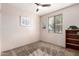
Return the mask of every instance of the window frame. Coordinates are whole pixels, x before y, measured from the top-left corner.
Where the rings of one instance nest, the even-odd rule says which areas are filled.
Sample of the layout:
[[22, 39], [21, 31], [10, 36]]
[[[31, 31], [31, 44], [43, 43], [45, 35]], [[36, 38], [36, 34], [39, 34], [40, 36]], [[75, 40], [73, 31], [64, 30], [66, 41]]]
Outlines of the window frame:
[[[57, 15], [53, 15], [55, 16], [48, 17], [48, 28], [48, 32], [52, 32], [60, 34], [63, 32], [63, 14], [59, 14]], [[53, 29], [54, 28], [53, 30], [49, 30], [49, 21], [50, 19], [49, 18], [53, 18], [52, 17], [55, 19], [53, 19], [54, 25]], [[57, 25], [55, 18], [57, 17], [59, 17], [60, 23], [61, 24], [58, 23]], [[57, 33], [56, 29], [56, 26], [61, 26], [57, 29], [58, 31]]]

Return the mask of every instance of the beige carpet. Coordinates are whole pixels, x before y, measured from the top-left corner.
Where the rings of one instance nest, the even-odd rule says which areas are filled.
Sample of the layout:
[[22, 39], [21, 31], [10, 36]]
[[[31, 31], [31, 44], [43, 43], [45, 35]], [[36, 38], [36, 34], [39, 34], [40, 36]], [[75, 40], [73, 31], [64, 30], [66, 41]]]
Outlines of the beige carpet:
[[44, 42], [38, 42], [31, 44], [27, 45], [17, 48], [7, 51], [2, 52], [2, 54], [0, 55], [5, 56], [79, 56], [79, 51], [70, 49], [66, 49], [52, 44]]

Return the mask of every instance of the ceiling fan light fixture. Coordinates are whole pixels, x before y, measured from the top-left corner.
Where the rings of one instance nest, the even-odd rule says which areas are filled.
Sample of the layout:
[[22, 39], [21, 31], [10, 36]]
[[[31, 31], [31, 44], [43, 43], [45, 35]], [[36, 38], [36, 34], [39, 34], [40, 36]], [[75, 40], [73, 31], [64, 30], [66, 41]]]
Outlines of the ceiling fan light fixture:
[[37, 12], [40, 10], [37, 8], [36, 11]]

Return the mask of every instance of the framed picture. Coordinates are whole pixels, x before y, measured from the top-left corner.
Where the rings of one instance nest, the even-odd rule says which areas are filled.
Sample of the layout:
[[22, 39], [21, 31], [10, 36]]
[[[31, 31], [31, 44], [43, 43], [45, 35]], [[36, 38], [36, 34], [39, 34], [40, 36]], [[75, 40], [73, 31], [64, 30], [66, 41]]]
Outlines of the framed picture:
[[20, 22], [21, 26], [30, 26], [30, 19], [26, 16], [20, 16]]
[[46, 29], [47, 20], [43, 20], [42, 23], [42, 28], [45, 29]]

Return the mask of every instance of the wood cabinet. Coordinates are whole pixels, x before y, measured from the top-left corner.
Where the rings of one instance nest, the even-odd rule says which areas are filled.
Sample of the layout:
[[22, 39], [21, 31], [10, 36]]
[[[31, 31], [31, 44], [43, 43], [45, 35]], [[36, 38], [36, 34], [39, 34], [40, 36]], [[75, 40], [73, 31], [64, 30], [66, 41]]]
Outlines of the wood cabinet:
[[77, 30], [66, 30], [66, 48], [70, 48], [79, 50], [79, 29]]

